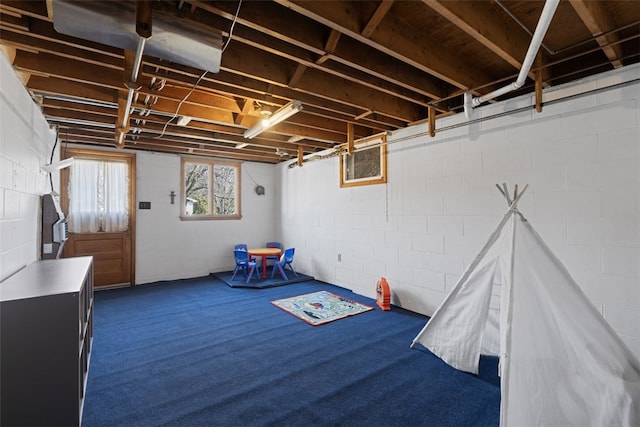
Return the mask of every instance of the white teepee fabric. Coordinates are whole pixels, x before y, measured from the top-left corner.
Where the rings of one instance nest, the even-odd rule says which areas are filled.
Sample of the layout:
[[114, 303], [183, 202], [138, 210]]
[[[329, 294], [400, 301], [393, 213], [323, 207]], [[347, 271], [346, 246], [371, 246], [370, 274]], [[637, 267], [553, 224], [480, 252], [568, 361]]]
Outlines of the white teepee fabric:
[[501, 426], [640, 426], [640, 363], [588, 300], [566, 269], [545, 244], [526, 219], [520, 215], [514, 202], [482, 250], [413, 342], [421, 344], [455, 368], [477, 374], [480, 354], [500, 355], [501, 376]]

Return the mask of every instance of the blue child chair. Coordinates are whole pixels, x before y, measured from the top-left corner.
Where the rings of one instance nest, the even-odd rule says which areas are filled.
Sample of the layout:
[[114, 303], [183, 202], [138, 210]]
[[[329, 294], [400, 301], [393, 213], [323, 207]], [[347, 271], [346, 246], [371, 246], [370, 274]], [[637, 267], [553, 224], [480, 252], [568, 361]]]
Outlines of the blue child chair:
[[284, 280], [288, 280], [288, 278], [284, 271], [287, 265], [291, 271], [297, 278], [297, 274], [293, 268], [292, 265], [295, 249], [296, 248], [287, 248], [284, 252], [279, 261], [275, 263], [274, 262], [271, 278], [273, 278], [275, 274], [276, 270], [280, 272]]
[[[241, 250], [248, 251], [248, 247], [247, 244], [237, 244], [234, 246], [234, 250]], [[249, 259], [252, 261], [255, 259], [250, 255], [249, 254]]]
[[[281, 250], [282, 246], [280, 242], [267, 242], [265, 247], [270, 248], [277, 248]], [[280, 257], [279, 255], [274, 255], [272, 256], [268, 256], [266, 257], [266, 261], [278, 261]]]
[[[251, 279], [256, 268], [256, 261], [254, 261], [249, 258], [248, 251], [241, 249], [234, 250], [236, 265], [231, 278], [231, 281], [233, 281], [238, 271], [242, 270], [243, 274], [246, 278], [246, 283], [249, 283]], [[249, 269], [248, 276], [247, 275], [247, 269]], [[258, 276], [258, 273], [255, 274]]]

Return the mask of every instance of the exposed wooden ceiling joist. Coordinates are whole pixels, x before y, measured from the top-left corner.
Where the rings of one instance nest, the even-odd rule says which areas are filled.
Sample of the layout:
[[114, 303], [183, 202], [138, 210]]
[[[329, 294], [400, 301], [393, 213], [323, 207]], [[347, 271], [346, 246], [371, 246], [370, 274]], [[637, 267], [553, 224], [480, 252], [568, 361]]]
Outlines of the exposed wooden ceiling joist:
[[[145, 54], [128, 116], [129, 131], [123, 141], [126, 147], [143, 150], [275, 163], [326, 150], [346, 142], [349, 137], [356, 139], [418, 123], [428, 123], [430, 132], [437, 128], [437, 118], [461, 111], [463, 92], [483, 95], [513, 79], [520, 67], [545, 1], [498, 0], [466, 1], [434, 0], [410, 1], [376, 0], [305, 0], [243, 1], [238, 12], [238, 1], [194, 0], [190, 1], [154, 0], [151, 4], [151, 33], [156, 16], [221, 35], [226, 46], [218, 74]], [[127, 63], [124, 49], [56, 32], [56, 2], [65, 0], [0, 0], [0, 48], [52, 125], [58, 126], [62, 140], [89, 145], [113, 146], [117, 122], [124, 120], [122, 100], [127, 91]], [[527, 82], [522, 89], [501, 99], [559, 84], [640, 61], [640, 2], [569, 0], [560, 3]], [[244, 139], [243, 132], [261, 117], [255, 102], [273, 111], [294, 99], [302, 102], [303, 110], [252, 140]], [[133, 0], [117, 0], [129, 11]], [[183, 127], [176, 124], [181, 116], [190, 118]], [[130, 30], [135, 33], [135, 17]]]

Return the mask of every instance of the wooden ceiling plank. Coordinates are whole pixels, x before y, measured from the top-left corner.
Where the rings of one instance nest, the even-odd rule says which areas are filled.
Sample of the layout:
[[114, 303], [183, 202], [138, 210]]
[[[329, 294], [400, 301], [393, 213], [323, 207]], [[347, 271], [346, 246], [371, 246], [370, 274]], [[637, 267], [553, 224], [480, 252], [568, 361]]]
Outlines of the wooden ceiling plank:
[[200, 105], [194, 105], [186, 102], [179, 106], [179, 100], [171, 100], [164, 98], [159, 98], [155, 104], [151, 107], [138, 103], [133, 105], [142, 109], [147, 108], [159, 112], [177, 116], [189, 116], [196, 120], [209, 121], [217, 123], [223, 123], [231, 125], [235, 124], [233, 113], [229, 111], [205, 107]]
[[112, 89], [106, 88], [84, 83], [79, 83], [55, 77], [34, 77], [29, 80], [29, 88], [33, 91], [40, 94], [58, 96], [78, 98], [86, 101], [91, 100], [95, 100], [99, 102], [109, 103], [114, 105], [117, 104], [117, 91]]
[[[347, 93], [324, 73], [314, 69], [309, 69], [304, 75], [298, 86], [298, 90], [338, 101], [350, 105], [370, 108], [390, 116], [406, 120], [412, 120], [420, 113], [412, 103], [404, 102], [373, 89], [354, 84]], [[224, 70], [240, 74], [265, 83], [276, 86], [287, 86], [292, 69], [297, 66], [294, 62], [275, 57], [260, 50], [246, 47], [242, 49], [237, 49], [225, 51], [225, 59], [222, 66]], [[251, 57], [253, 61], [246, 61], [246, 57]]]
[[[329, 40], [319, 48], [320, 41], [314, 38], [310, 39], [309, 35], [319, 33], [308, 28], [318, 24], [283, 9], [277, 13], [268, 13], [268, 10], [273, 10], [274, 5], [266, 2], [250, 2], [251, 6], [242, 9], [242, 17], [239, 21], [247, 26], [238, 26], [234, 32], [234, 40], [298, 62], [324, 70], [321, 65], [332, 57], [327, 56], [332, 44], [338, 42], [332, 40], [339, 31], [333, 29], [329, 36]], [[340, 46], [345, 42], [349, 43], [350, 48], [341, 48], [341, 52], [350, 52], [357, 51], [361, 52], [359, 57], [370, 58], [369, 62], [378, 61], [380, 71], [374, 77], [383, 78], [392, 83], [396, 84], [401, 79], [394, 77], [394, 73], [415, 74], [414, 85], [403, 84], [402, 86], [419, 93], [426, 91], [443, 96], [442, 89], [433, 78], [400, 61], [396, 61], [392, 66], [383, 66], [393, 58], [386, 55], [383, 60], [380, 53], [366, 45], [360, 43], [354, 44], [352, 39], [340, 37]], [[232, 18], [230, 6], [228, 13], [208, 5], [204, 7], [214, 13], [221, 13]], [[305, 26], [298, 28], [287, 24], [290, 19], [305, 22]], [[366, 72], [370, 69], [366, 66], [358, 66], [353, 63], [354, 68]], [[348, 57], [341, 61], [350, 66], [352, 62]], [[321, 58], [314, 60], [308, 53], [315, 53]], [[304, 50], [294, 50], [292, 44], [303, 49]], [[272, 36], [265, 39], [265, 34]]]
[[333, 53], [335, 50], [337, 46], [340, 39], [341, 34], [340, 32], [335, 30], [336, 29], [332, 29], [326, 43], [325, 44], [324, 49], [326, 53]]
[[12, 31], [5, 28], [0, 33], [0, 40], [4, 43], [14, 46], [27, 51], [47, 53], [65, 58], [78, 60], [96, 65], [104, 66], [114, 69], [122, 69], [122, 55], [118, 57], [107, 55], [99, 54], [95, 52], [70, 46], [66, 44], [62, 44], [50, 39], [45, 39], [37, 37], [32, 37], [29, 33], [25, 34], [24, 31]]
[[[224, 96], [206, 91], [204, 86], [200, 85], [193, 91], [189, 88], [184, 86], [177, 86], [172, 83], [167, 83], [159, 92], [146, 86], [141, 87], [139, 92], [144, 95], [148, 95], [157, 96], [164, 99], [181, 101], [185, 99], [184, 103], [191, 104], [195, 106], [206, 107], [233, 113], [240, 113], [241, 110], [237, 102], [232, 98], [228, 96]], [[150, 78], [152, 74], [142, 73]]]
[[[125, 148], [135, 150], [151, 151], [187, 155], [200, 155], [246, 161], [250, 161], [275, 164], [280, 162], [281, 160], [278, 156], [269, 154], [251, 155], [247, 154], [241, 150], [232, 151], [206, 147], [191, 148], [191, 150], [180, 144], [167, 144], [166, 142], [140, 139], [134, 140], [129, 136], [125, 141]], [[72, 135], [69, 136], [62, 140], [68, 143], [76, 143], [103, 146], [112, 146], [114, 142], [105, 140], [101, 138], [95, 138]]]
[[53, 0], [46, 0], [46, 3], [47, 17], [49, 21], [53, 21], [54, 19], [54, 9]]
[[522, 29], [512, 21], [503, 19], [489, 2], [483, 2], [475, 1], [471, 2], [459, 1], [427, 0], [421, 0], [427, 5], [484, 46], [515, 68], [520, 69], [530, 43], [530, 38]]
[[117, 110], [111, 106], [93, 105], [79, 102], [75, 102], [71, 100], [67, 100], [44, 97], [42, 104], [42, 107], [63, 109], [76, 111], [106, 115], [112, 117], [117, 113]]
[[[98, 66], [86, 65], [81, 65], [76, 61], [60, 59], [48, 54], [41, 54], [37, 55], [21, 52], [16, 57], [15, 68], [27, 71], [43, 72], [47, 70], [58, 70], [57, 78], [71, 80], [82, 84], [93, 85], [97, 83], [101, 86], [112, 89], [124, 88], [122, 71], [102, 69]], [[204, 120], [219, 120], [224, 123], [233, 124], [233, 119], [230, 112], [218, 110], [201, 106], [195, 106], [186, 102], [181, 107], [181, 113], [194, 117], [198, 117]], [[177, 110], [178, 100], [159, 100], [159, 105], [153, 108], [166, 113], [173, 114]], [[168, 89], [162, 93], [174, 92], [174, 97], [186, 93], [185, 89], [174, 91]], [[201, 95], [196, 97], [203, 103], [216, 97]], [[230, 107], [237, 109], [237, 104], [231, 100], [225, 98], [224, 102]], [[151, 91], [146, 90], [141, 94], [155, 94]], [[149, 86], [147, 78], [145, 87]]]
[[[79, 82], [117, 89], [123, 89], [124, 85], [122, 79], [122, 70], [116, 70], [94, 64], [84, 63], [80, 61], [67, 58], [63, 58], [50, 54], [45, 53], [35, 54], [27, 52], [18, 52], [15, 59], [14, 67], [28, 71], [35, 71]], [[148, 86], [148, 81], [144, 83]]]
[[249, 116], [250, 113], [254, 110], [253, 99], [244, 99], [241, 104], [240, 112], [237, 113], [233, 122], [238, 125], [247, 126], [244, 123], [245, 118]]
[[16, 16], [12, 14], [0, 13], [0, 29], [7, 30], [5, 29], [12, 28], [26, 33], [29, 29], [29, 25], [28, 18], [21, 16]]
[[20, 1], [16, 0], [9, 1], [2, 1], [0, 4], [0, 10], [6, 13], [10, 13], [28, 16], [43, 20], [49, 20], [47, 7], [45, 2], [25, 0]]
[[457, 57], [454, 52], [450, 52], [437, 43], [430, 43], [428, 49], [424, 47], [416, 49], [415, 40], [421, 40], [420, 34], [391, 19], [386, 19], [381, 22], [370, 38], [363, 37], [360, 33], [354, 4], [346, 0], [327, 2], [311, 2], [303, 0], [275, 0], [276, 2], [301, 14], [323, 24], [402, 61], [461, 89], [474, 87], [491, 78], [486, 71], [471, 64], [464, 64], [464, 58]]
[[435, 99], [439, 99], [447, 96], [449, 92], [443, 83], [427, 76], [421, 71], [414, 67], [406, 67], [397, 59], [370, 48], [362, 45], [349, 38], [344, 38], [329, 58], [351, 68], [368, 73], [376, 78], [383, 79], [389, 82], [412, 91], [418, 94]]
[[388, 13], [395, 0], [382, 0], [376, 9], [374, 13], [366, 24], [364, 28], [361, 32], [361, 36], [368, 38], [371, 36], [380, 23]]
[[37, 38], [54, 42], [86, 51], [88, 51], [102, 55], [112, 56], [116, 58], [121, 59], [123, 55], [123, 50], [115, 47], [80, 39], [74, 37], [59, 33], [53, 28], [53, 23], [35, 19], [29, 22], [29, 31], [27, 35]]
[[[607, 7], [607, 2], [602, 2], [579, 0], [569, 0], [569, 2], [582, 21], [594, 37], [607, 32], [610, 30], [618, 27], [611, 13]], [[620, 45], [614, 43], [620, 37], [615, 33], [597, 37], [596, 40], [611, 63], [614, 68], [620, 68], [623, 64], [620, 59], [623, 55]]]
[[[338, 101], [334, 101], [309, 94], [303, 94], [289, 87], [269, 85], [263, 82], [250, 79], [249, 77], [228, 72], [223, 69], [215, 75], [207, 74], [199, 84], [199, 88], [204, 88], [225, 96], [258, 99], [264, 101], [266, 91], [269, 90], [269, 99], [279, 100], [282, 106], [291, 99], [299, 99], [305, 106], [305, 112], [311, 109], [320, 110], [325, 110], [324, 116], [326, 120], [340, 120], [340, 116], [346, 115], [343, 121], [351, 120], [354, 115], [359, 114], [360, 109], [343, 104]], [[184, 77], [175, 73], [192, 75], [197, 79], [197, 75], [192, 68], [173, 64], [164, 77], [168, 80], [178, 82]], [[404, 122], [382, 116], [373, 121], [367, 123], [371, 126], [381, 129], [396, 128], [402, 126]], [[152, 67], [157, 64], [148, 64]], [[157, 65], [162, 64], [158, 61]]]
[[295, 88], [298, 84], [298, 82], [306, 70], [307, 68], [306, 66], [302, 64], [298, 64], [295, 71], [292, 76], [288, 83], [288, 87]]
[[[417, 92], [414, 87], [404, 84], [398, 85], [396, 81], [384, 74], [373, 75], [368, 68], [360, 67], [345, 67], [344, 63], [334, 64], [326, 64], [330, 59], [334, 59], [333, 54], [326, 54], [314, 61], [292, 56], [283, 52], [273, 52], [270, 50], [264, 50], [290, 60], [294, 63], [298, 63], [298, 68], [302, 65], [330, 75], [331, 76], [341, 78], [351, 82], [401, 98], [412, 103], [424, 106], [427, 102]], [[249, 43], [249, 45], [257, 49], [261, 49], [260, 44]], [[421, 76], [421, 80], [425, 80], [424, 72]], [[393, 67], [381, 67], [384, 69], [390, 69]], [[297, 87], [301, 87], [297, 81], [295, 81]], [[405, 70], [407, 67], [402, 66], [401, 69]]]

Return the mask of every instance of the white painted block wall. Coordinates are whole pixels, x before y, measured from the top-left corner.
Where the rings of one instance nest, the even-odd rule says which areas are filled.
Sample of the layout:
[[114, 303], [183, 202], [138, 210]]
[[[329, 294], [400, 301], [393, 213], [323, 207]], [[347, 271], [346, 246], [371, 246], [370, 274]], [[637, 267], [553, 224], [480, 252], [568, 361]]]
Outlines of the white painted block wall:
[[[40, 171], [40, 167], [49, 163], [56, 136], [45, 120], [38, 107], [32, 100], [22, 84], [17, 78], [5, 56], [0, 54], [0, 282], [17, 271], [39, 258], [40, 232], [40, 196], [51, 191], [48, 174]], [[59, 190], [59, 172], [54, 178], [54, 189]], [[59, 160], [57, 148], [53, 160]]]
[[[136, 188], [138, 201], [151, 201], [151, 210], [137, 210], [136, 229], [136, 284], [204, 276], [212, 272], [229, 271], [235, 267], [233, 248], [236, 243], [245, 243], [251, 247], [263, 247], [267, 241], [279, 240], [279, 191], [277, 187], [277, 170], [271, 165], [247, 162], [242, 163], [242, 220], [180, 221], [180, 156], [174, 155], [138, 152], [136, 156], [137, 179]], [[258, 183], [266, 189], [265, 195], [257, 195], [254, 189]], [[175, 205], [170, 203], [170, 191], [176, 192]]]
[[[174, 206], [170, 202], [170, 191], [180, 192], [180, 156], [138, 152], [137, 157], [137, 201], [152, 201], [152, 210], [137, 210], [136, 284], [203, 276], [213, 272], [233, 269], [235, 265], [232, 249], [234, 244], [242, 242], [252, 246], [262, 246], [268, 241], [276, 240], [280, 237], [278, 170], [271, 165], [246, 162], [242, 164], [242, 221], [180, 221], [179, 216], [179, 195]], [[0, 281], [39, 258], [40, 230], [40, 196], [51, 191], [48, 174], [40, 171], [42, 165], [48, 164], [55, 141], [55, 132], [50, 129], [43, 116], [18, 79], [4, 55], [0, 55]], [[257, 183], [266, 188], [266, 195], [258, 196], [254, 190]], [[59, 172], [53, 175], [53, 188], [59, 193]], [[59, 160], [59, 147], [55, 148], [54, 160]]]
[[[504, 182], [531, 186], [518, 206], [565, 265], [592, 302], [636, 354], [640, 356], [640, 104], [640, 67], [632, 66], [544, 92], [545, 106], [540, 114], [531, 109], [482, 122], [438, 132], [434, 138], [426, 136], [426, 124], [395, 132], [389, 141], [387, 185], [339, 188], [338, 158], [309, 162], [298, 168], [279, 167], [282, 184], [282, 240], [296, 247], [295, 264], [300, 271], [373, 298], [376, 282], [383, 275], [389, 280], [395, 304], [430, 316], [487, 239], [507, 206], [494, 184]], [[532, 105], [531, 95], [476, 109], [476, 117], [484, 117]], [[619, 82], [635, 80], [635, 84], [554, 103], [554, 99]], [[437, 129], [468, 122], [462, 113], [437, 121]]]

